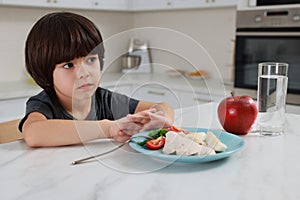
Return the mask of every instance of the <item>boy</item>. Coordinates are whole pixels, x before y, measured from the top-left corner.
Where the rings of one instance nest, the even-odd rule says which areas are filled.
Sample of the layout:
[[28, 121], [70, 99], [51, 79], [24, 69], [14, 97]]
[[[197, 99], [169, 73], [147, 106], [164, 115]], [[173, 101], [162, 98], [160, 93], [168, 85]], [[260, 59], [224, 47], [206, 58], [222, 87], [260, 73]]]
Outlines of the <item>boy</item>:
[[84, 17], [73, 13], [63, 12], [57, 12], [48, 14], [41, 18], [33, 27], [28, 35], [25, 47], [25, 58], [27, 70], [39, 86], [43, 88], [43, 91], [37, 95], [30, 98], [26, 105], [26, 114], [19, 124], [19, 129], [23, 132], [24, 138], [27, 144], [32, 147], [69, 145], [82, 143], [91, 140], [101, 138], [110, 138], [120, 141], [124, 141], [130, 138], [131, 135], [145, 130], [170, 126], [173, 122], [174, 115], [173, 110], [167, 103], [158, 103], [139, 101], [120, 94], [109, 91], [99, 87], [101, 72], [103, 66], [104, 48], [102, 44], [102, 38], [98, 29], [91, 21]]

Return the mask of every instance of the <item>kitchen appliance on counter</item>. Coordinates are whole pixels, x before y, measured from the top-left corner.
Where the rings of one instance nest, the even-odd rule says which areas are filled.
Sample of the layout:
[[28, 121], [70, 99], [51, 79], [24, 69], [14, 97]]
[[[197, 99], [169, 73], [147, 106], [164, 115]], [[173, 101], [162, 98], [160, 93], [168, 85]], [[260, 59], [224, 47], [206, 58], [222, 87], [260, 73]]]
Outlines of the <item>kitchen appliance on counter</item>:
[[287, 103], [292, 104], [300, 104], [300, 20], [300, 8], [289, 8], [287, 9], [269, 9], [247, 10], [238, 10], [236, 23], [237, 27], [236, 32], [235, 57], [235, 65], [234, 85], [236, 93], [246, 94], [256, 99], [257, 89], [258, 64], [262, 62], [285, 62], [289, 64], [288, 75], [288, 86]]
[[152, 72], [152, 61], [150, 53], [147, 42], [132, 38], [131, 40], [130, 38], [128, 53], [122, 56], [122, 72], [125, 73], [148, 73]]
[[237, 5], [237, 9], [240, 10], [259, 9], [264, 9], [281, 8], [300, 7], [300, 0], [238, 0]]
[[300, 2], [300, 0], [250, 0], [250, 5], [252, 4], [254, 6], [269, 6], [284, 5], [288, 5], [299, 4]]

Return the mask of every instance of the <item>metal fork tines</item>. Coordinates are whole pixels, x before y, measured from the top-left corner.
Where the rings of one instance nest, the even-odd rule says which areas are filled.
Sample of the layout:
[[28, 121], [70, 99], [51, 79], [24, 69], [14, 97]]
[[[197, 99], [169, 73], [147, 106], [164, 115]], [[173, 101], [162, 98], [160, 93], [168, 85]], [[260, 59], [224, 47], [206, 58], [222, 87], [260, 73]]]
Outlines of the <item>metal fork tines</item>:
[[153, 139], [153, 138], [148, 136], [144, 136], [140, 135], [142, 136], [134, 136], [132, 137], [128, 140], [116, 147], [110, 150], [99, 154], [84, 158], [77, 160], [72, 162], [72, 165], [75, 165], [91, 159], [95, 159], [94, 158], [102, 156], [110, 153], [118, 149], [119, 149], [130, 142], [133, 142], [137, 144], [139, 143], [133, 140], [136, 138], [142, 138], [149, 139]]

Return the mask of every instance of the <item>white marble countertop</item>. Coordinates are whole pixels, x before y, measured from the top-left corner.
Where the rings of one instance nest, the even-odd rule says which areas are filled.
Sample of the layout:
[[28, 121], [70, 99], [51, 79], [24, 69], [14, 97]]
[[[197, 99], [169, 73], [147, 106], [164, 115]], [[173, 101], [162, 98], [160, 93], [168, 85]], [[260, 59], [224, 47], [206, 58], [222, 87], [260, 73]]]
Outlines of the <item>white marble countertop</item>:
[[[45, 148], [31, 149], [22, 141], [13, 142], [0, 145], [0, 189], [0, 199], [10, 200], [15, 199], [73, 199], [84, 200], [95, 199], [164, 199], [168, 200], [181, 199], [201, 199], [260, 200], [264, 199], [283, 200], [300, 199], [299, 187], [300, 165], [298, 153], [300, 152], [300, 115], [286, 114], [286, 131], [284, 135], [275, 137], [261, 137], [253, 135], [247, 135], [242, 137], [245, 141], [244, 148], [229, 158], [209, 163], [197, 164], [178, 164], [174, 163], [170, 165], [150, 158], [134, 151], [128, 145], [117, 151], [100, 158], [96, 161], [78, 165], [70, 165], [73, 160], [105, 151], [113, 147], [113, 143], [105, 140], [97, 140], [83, 145], [54, 148]], [[188, 127], [221, 128], [216, 117], [216, 104], [209, 103], [193, 107], [176, 110], [176, 125]]]
[[[224, 84], [221, 80], [217, 80], [209, 78], [204, 78], [192, 79], [185, 76], [172, 76], [164, 74], [158, 73], [145, 73], [133, 74], [127, 73], [125, 74], [117, 72], [103, 72], [100, 86], [105, 87], [109, 87], [113, 86], [118, 87], [125, 85], [145, 85], [150, 84], [153, 86], [157, 85], [158, 86], [185, 91], [200, 92], [210, 94], [219, 94], [224, 96], [225, 88], [232, 88], [232, 85]], [[8, 82], [0, 84], [0, 100], [19, 98], [28, 97], [37, 94], [41, 89], [36, 84], [25, 81], [18, 82]]]
[[126, 74], [120, 73], [106, 73], [104, 72], [102, 76], [101, 83], [100, 85], [104, 87], [111, 86], [116, 86], [116, 87], [128, 84], [136, 84], [143, 85], [152, 84], [152, 86], [162, 86], [167, 88], [181, 90], [183, 91], [200, 92], [209, 94], [224, 95], [224, 93], [228, 93], [227, 89], [233, 89], [233, 84], [228, 83], [224, 83], [224, 81], [220, 80], [213, 79], [208, 77], [203, 78], [201, 77], [192, 78], [182, 75], [175, 76], [173, 75], [169, 75], [166, 73], [154, 73], [136, 74], [124, 73]]

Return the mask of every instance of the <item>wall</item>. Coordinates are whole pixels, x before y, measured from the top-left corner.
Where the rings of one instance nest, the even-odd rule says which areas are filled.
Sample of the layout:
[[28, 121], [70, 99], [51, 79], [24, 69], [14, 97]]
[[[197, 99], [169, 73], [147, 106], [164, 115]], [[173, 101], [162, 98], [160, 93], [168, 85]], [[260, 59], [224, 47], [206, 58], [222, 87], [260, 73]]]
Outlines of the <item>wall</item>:
[[[159, 27], [168, 28], [163, 30], [150, 28], [154, 31], [149, 34], [140, 34], [140, 36], [150, 40], [153, 47], [168, 47], [163, 52], [158, 50], [155, 50], [153, 57], [156, 62], [165, 65], [175, 66], [173, 67], [183, 69], [190, 71], [197, 69], [203, 69], [210, 72], [213, 77], [219, 76], [217, 73], [223, 76], [224, 80], [230, 80], [232, 73], [233, 54], [235, 31], [235, 17], [236, 7], [227, 7], [225, 8], [216, 8], [188, 10], [167, 11], [151, 12], [142, 12], [134, 14], [134, 25], [136, 28], [141, 27]], [[217, 70], [204, 52], [206, 50], [217, 66]], [[172, 55], [174, 52], [178, 54], [176, 56]], [[177, 49], [184, 48], [181, 52]]]
[[[109, 71], [116, 71], [120, 70], [120, 63], [114, 60], [128, 49], [128, 39], [132, 36], [148, 40], [153, 50], [153, 60], [156, 64], [155, 71], [164, 71], [169, 66], [190, 71], [197, 69], [203, 69], [209, 72], [212, 77], [219, 77], [221, 74], [223, 79], [230, 80], [232, 71], [233, 53], [235, 26], [235, 7], [228, 8], [218, 8], [187, 10], [165, 11], [139, 12], [135, 13], [121, 12], [97, 11], [72, 11], [82, 14], [86, 16], [96, 23], [102, 32], [104, 39], [109, 42], [106, 54], [106, 65], [109, 66]], [[0, 70], [0, 83], [3, 82], [24, 80], [28, 78], [24, 65], [24, 45], [26, 37], [31, 27], [39, 18], [45, 14], [54, 11], [49, 9], [5, 7], [0, 7]], [[213, 63], [207, 55], [208, 53], [217, 66], [216, 68]], [[132, 28], [138, 28], [133, 31]]]
[[[0, 79], [0, 83], [14, 81], [18, 81], [28, 79], [27, 73], [25, 69], [24, 54], [24, 46], [27, 34], [33, 25], [39, 18], [47, 13], [54, 11], [50, 9], [30, 8], [2, 7], [0, 7]], [[102, 33], [104, 39], [108, 39], [112, 36], [125, 30], [131, 29], [133, 20], [133, 15], [131, 13], [121, 12], [95, 11], [88, 11], [75, 10], [71, 11], [82, 14], [92, 20], [99, 28]], [[117, 49], [121, 49], [124, 51], [127, 49], [128, 39], [125, 39], [113, 45]], [[111, 71], [116, 71], [120, 69], [116, 65], [110, 68]], [[108, 60], [110, 60], [109, 55], [108, 56]], [[108, 50], [107, 54], [109, 54]]]

